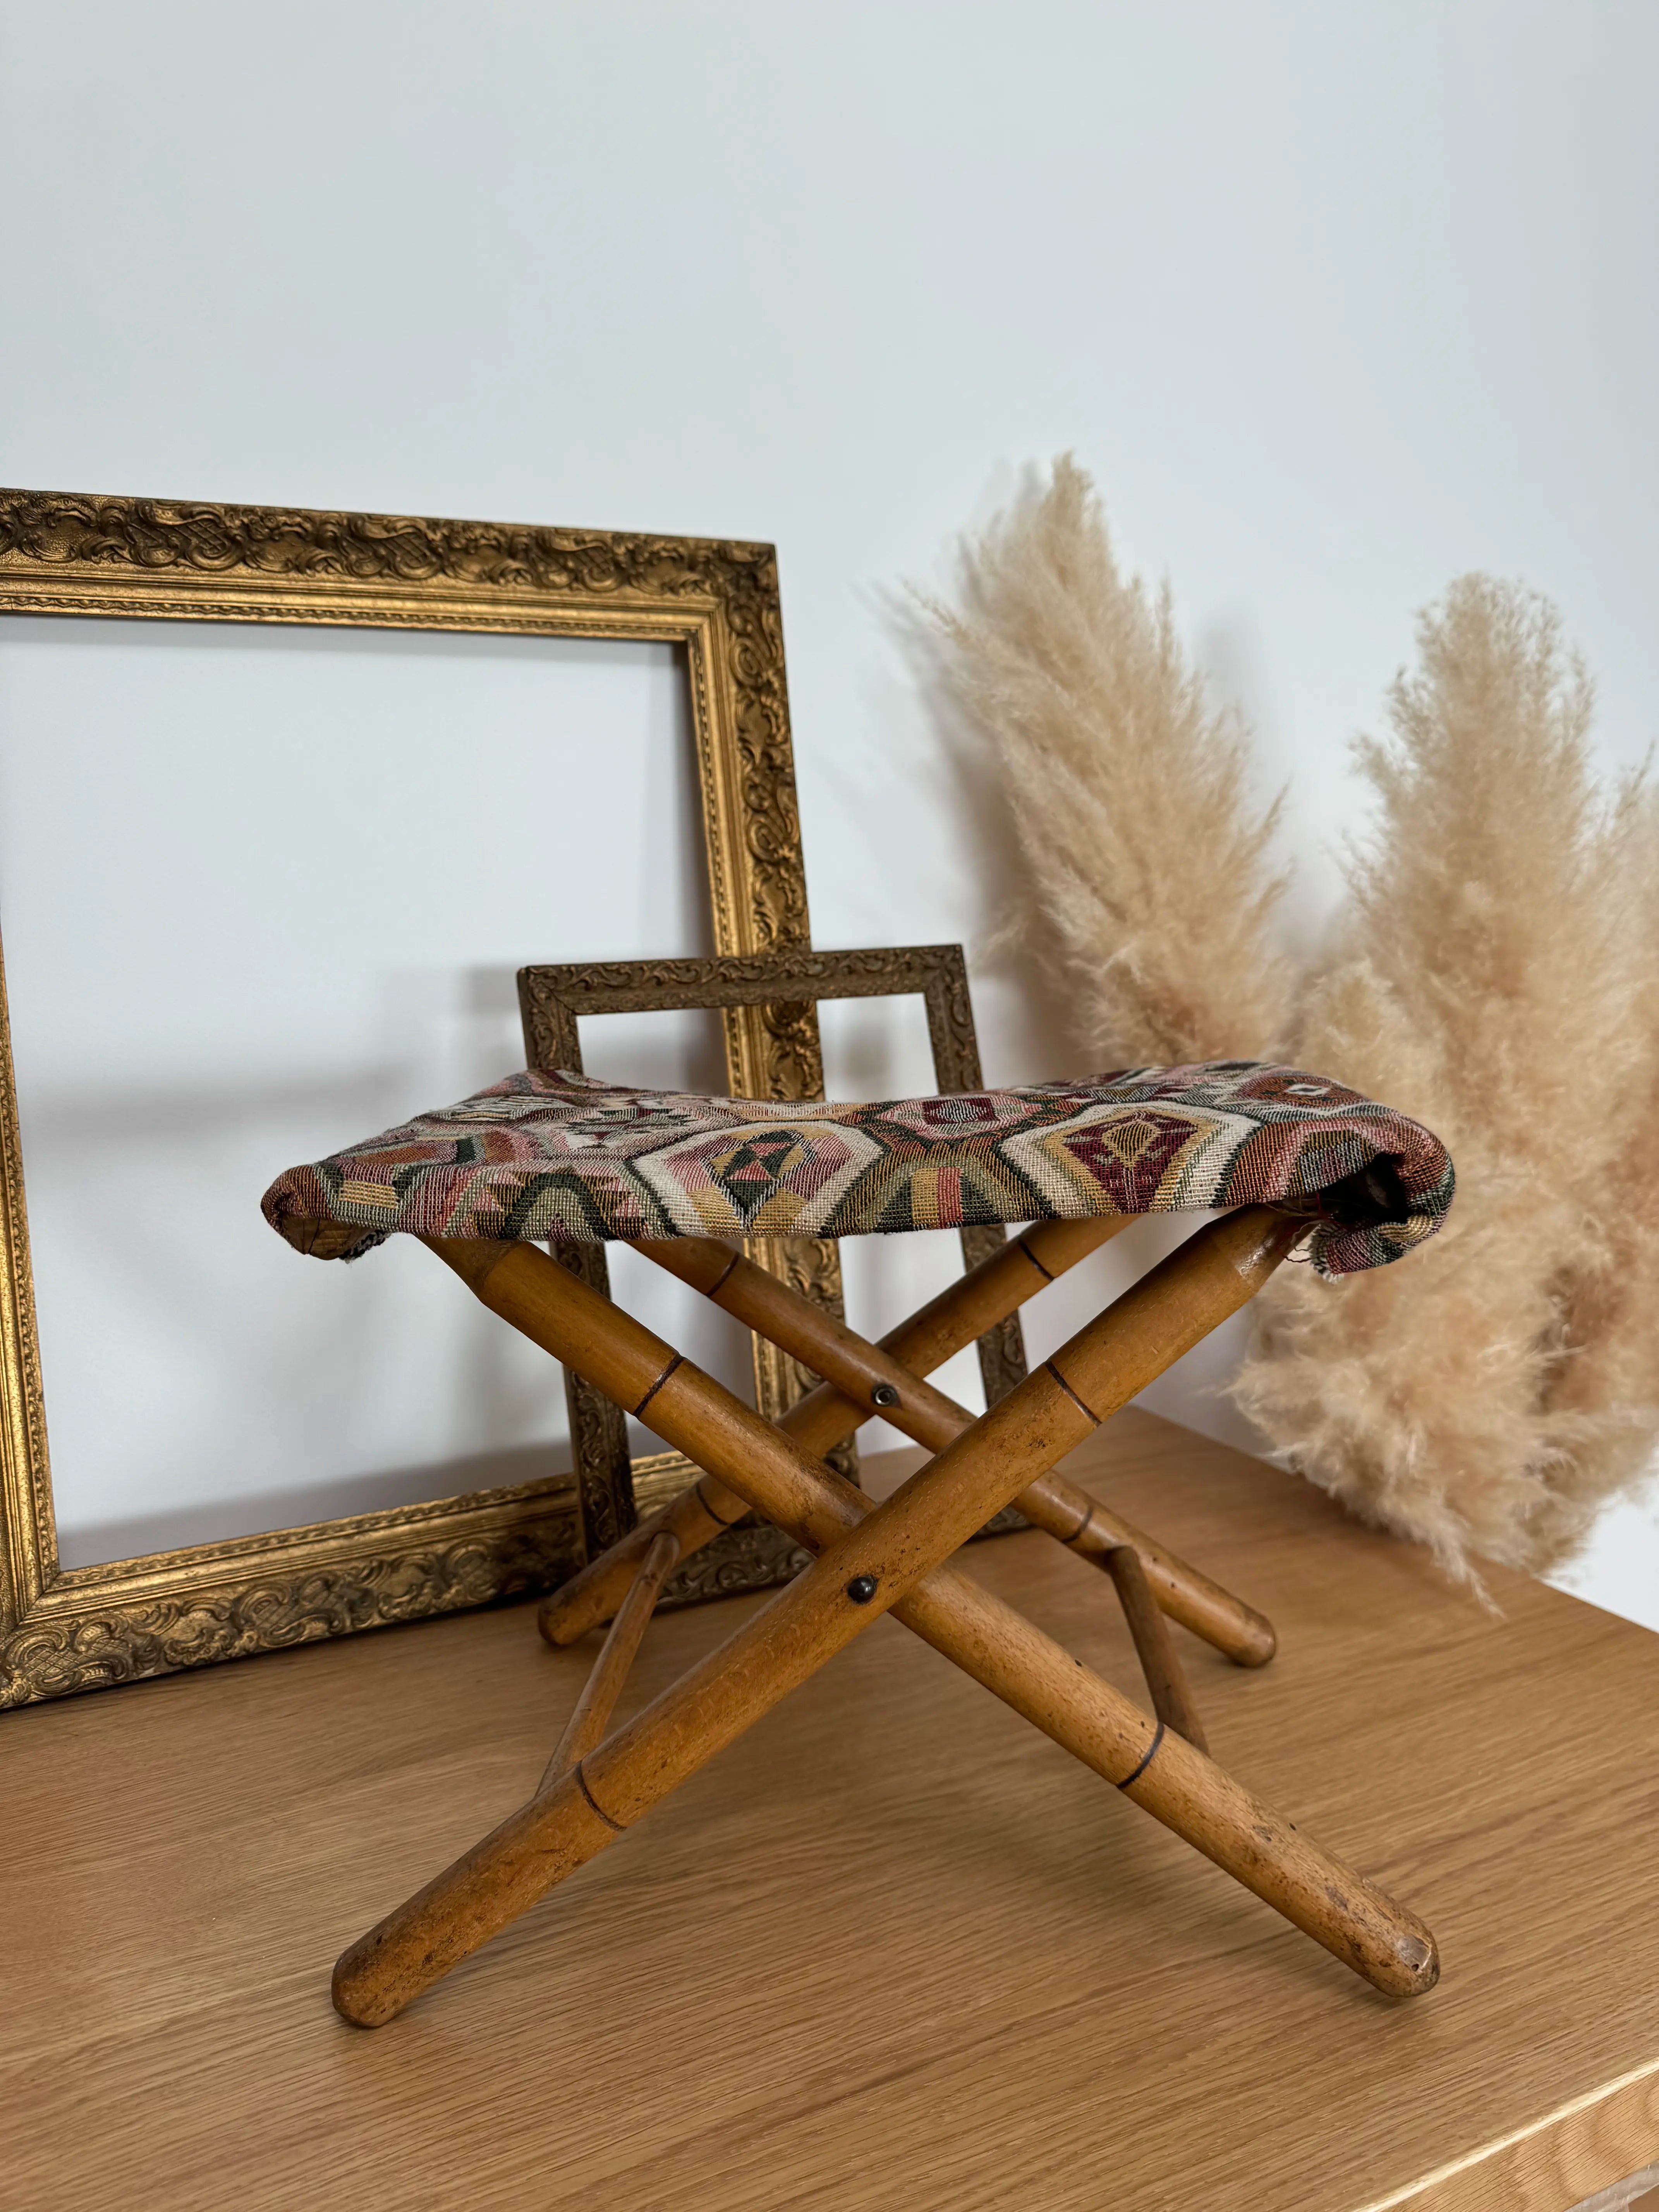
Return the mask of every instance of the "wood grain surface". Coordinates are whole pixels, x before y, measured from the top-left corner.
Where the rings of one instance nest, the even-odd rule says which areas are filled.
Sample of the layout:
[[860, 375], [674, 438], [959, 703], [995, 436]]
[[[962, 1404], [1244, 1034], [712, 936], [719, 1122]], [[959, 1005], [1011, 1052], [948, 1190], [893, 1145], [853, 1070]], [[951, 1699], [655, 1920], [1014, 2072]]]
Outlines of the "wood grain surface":
[[[1178, 1632], [1217, 1755], [1294, 1819], [1425, 1915], [1442, 1941], [1442, 1985], [1406, 2006], [1383, 2000], [892, 1621], [875, 1626], [611, 1850], [380, 2033], [353, 2032], [329, 2010], [328, 1969], [341, 1947], [531, 1789], [590, 1669], [595, 1644], [550, 1650], [528, 1606], [423, 1624], [12, 1713], [0, 1722], [7, 1981], [0, 2019], [0, 2204], [15, 2212], [96, 2198], [142, 2212], [586, 2206], [605, 2212], [1560, 2212], [1659, 2158], [1659, 1638], [1518, 1577], [1494, 1576], [1502, 1618], [1441, 1584], [1418, 1554], [1353, 1525], [1305, 1486], [1133, 1410], [1076, 1454], [1067, 1473], [1268, 1612], [1282, 1639], [1273, 1665], [1247, 1673]], [[1105, 1580], [1036, 1532], [973, 1549], [969, 1571], [1133, 1692], [1133, 1650]], [[662, 1617], [647, 1632], [623, 1708], [642, 1703], [760, 1600]]]

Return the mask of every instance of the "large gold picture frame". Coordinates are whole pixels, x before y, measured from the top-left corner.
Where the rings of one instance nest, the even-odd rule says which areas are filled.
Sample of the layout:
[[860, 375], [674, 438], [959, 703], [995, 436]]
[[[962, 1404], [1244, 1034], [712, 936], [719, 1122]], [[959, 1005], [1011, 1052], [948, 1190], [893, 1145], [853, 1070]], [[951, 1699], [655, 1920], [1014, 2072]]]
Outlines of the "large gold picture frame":
[[[775, 554], [765, 544], [587, 530], [0, 489], [0, 613], [528, 634], [672, 643], [686, 656], [715, 951], [735, 955], [805, 945], [811, 941], [794, 785]], [[69, 1570], [58, 1561], [9, 1026], [0, 972], [0, 1706], [15, 1705], [467, 1607], [556, 1583], [581, 1562], [584, 1539], [574, 1478], [566, 1476]], [[723, 1015], [730, 1087], [751, 1097], [814, 1096], [822, 1087], [815, 1009], [746, 1005]]]

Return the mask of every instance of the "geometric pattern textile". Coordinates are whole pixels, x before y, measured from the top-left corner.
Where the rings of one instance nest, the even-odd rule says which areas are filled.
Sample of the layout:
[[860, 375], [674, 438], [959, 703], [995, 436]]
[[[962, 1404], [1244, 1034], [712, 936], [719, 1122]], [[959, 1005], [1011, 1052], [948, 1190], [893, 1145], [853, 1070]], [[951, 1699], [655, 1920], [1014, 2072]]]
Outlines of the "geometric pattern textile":
[[1284, 1202], [1308, 1211], [1313, 1265], [1332, 1278], [1386, 1264], [1437, 1231], [1451, 1202], [1455, 1176], [1444, 1146], [1421, 1125], [1333, 1081], [1290, 1067], [1236, 1060], [1121, 1071], [1084, 1080], [857, 1104], [761, 1101], [645, 1091], [562, 1071], [521, 1071], [471, 1097], [277, 1177], [262, 1200], [267, 1221], [299, 1249], [325, 1258], [354, 1258], [397, 1231], [460, 1238], [594, 1242], [692, 1235], [851, 1235]]

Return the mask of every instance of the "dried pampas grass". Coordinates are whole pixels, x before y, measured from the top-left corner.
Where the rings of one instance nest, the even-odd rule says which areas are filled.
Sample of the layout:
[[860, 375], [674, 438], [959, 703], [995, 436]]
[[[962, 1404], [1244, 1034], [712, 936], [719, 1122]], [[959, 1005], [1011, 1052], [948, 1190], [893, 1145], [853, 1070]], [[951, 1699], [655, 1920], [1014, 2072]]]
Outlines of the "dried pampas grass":
[[1640, 1158], [1654, 1072], [1653, 944], [1630, 931], [1629, 891], [1659, 868], [1651, 800], [1637, 790], [1601, 803], [1588, 762], [1590, 684], [1562, 646], [1554, 611], [1518, 589], [1478, 576], [1462, 579], [1419, 623], [1419, 669], [1392, 687], [1389, 741], [1361, 740], [1358, 762], [1379, 802], [1374, 842], [1350, 862], [1348, 908], [1336, 957], [1307, 988], [1296, 1055], [1411, 1112], [1443, 1136], [1458, 1169], [1459, 1200], [1431, 1257], [1322, 1302], [1293, 1278], [1265, 1310], [1261, 1346], [1240, 1371], [1235, 1395], [1289, 1461], [1356, 1510], [1431, 1545], [1449, 1570], [1466, 1573], [1471, 1553], [1532, 1570], [1558, 1563], [1583, 1535], [1595, 1509], [1640, 1466], [1656, 1433], [1653, 1377], [1600, 1352], [1614, 1307], [1652, 1348], [1659, 1306], [1629, 1314], [1615, 1249], [1629, 1242], [1625, 1206], [1656, 1173]]
[[1377, 801], [1371, 841], [1349, 854], [1347, 903], [1328, 956], [1299, 972], [1272, 945], [1268, 928], [1282, 883], [1268, 859], [1273, 816], [1250, 811], [1245, 733], [1214, 714], [1174, 640], [1169, 599], [1120, 576], [1090, 483], [1070, 460], [963, 551], [958, 606], [933, 610], [940, 669], [952, 698], [990, 741], [1030, 882], [1035, 933], [1074, 986], [1073, 1047], [1091, 1061], [1289, 1056], [1411, 1112], [1445, 1139], [1458, 1169], [1459, 1197], [1443, 1233], [1404, 1266], [1333, 1286], [1285, 1274], [1264, 1294], [1260, 1338], [1233, 1390], [1282, 1457], [1363, 1516], [1431, 1547], [1449, 1572], [1478, 1583], [1474, 1555], [1537, 1571], [1569, 1554], [1601, 1504], [1640, 1475], [1659, 1431], [1659, 1165], [1646, 1124], [1659, 1083], [1659, 805], [1640, 782], [1603, 799], [1588, 759], [1591, 687], [1546, 602], [1483, 576], [1462, 578], [1419, 623], [1419, 665], [1389, 693], [1388, 738], [1360, 740], [1358, 763]]
[[1086, 476], [1068, 457], [1057, 462], [1050, 485], [1030, 490], [988, 532], [962, 547], [957, 608], [922, 601], [933, 628], [936, 669], [952, 701], [990, 747], [1030, 886], [1024, 935], [1066, 987], [1074, 1042], [1087, 1058], [1115, 1054], [1125, 1063], [1260, 1056], [1288, 1030], [1292, 977], [1287, 962], [1266, 950], [1268, 918], [1285, 886], [1267, 859], [1278, 811], [1252, 811], [1244, 732], [1206, 705], [1203, 681], [1176, 643], [1169, 592], [1154, 596], [1116, 568], [1097, 499]]

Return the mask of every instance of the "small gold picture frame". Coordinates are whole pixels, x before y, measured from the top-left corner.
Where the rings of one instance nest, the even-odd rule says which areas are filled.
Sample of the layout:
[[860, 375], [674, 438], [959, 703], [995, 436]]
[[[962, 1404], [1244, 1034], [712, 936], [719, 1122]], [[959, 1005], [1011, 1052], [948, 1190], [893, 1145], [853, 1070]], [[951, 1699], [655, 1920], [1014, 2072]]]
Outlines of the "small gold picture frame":
[[[581, 1073], [580, 1018], [697, 1009], [757, 1015], [799, 1084], [819, 1066], [816, 1006], [824, 1000], [918, 995], [924, 1000], [937, 1091], [945, 1094], [977, 1091], [983, 1082], [962, 946], [944, 945], [826, 951], [801, 948], [711, 958], [527, 966], [519, 973], [519, 990], [528, 1066]], [[653, 1510], [695, 1479], [697, 1469], [672, 1450], [630, 1458], [623, 1414], [604, 1394], [568, 1370], [565, 1376], [573, 1452], [589, 1556], [596, 1554], [633, 1526], [638, 1510]], [[702, 1548], [679, 1569], [659, 1602], [678, 1605], [777, 1583], [797, 1573], [809, 1556], [771, 1525], [747, 1520]], [[748, 1239], [749, 1256], [839, 1312], [839, 1251], [831, 1239]], [[979, 1364], [988, 1406], [997, 1402], [1027, 1373], [1021, 1322], [1017, 1311], [978, 1342]], [[758, 1334], [753, 1340], [757, 1407], [775, 1419], [817, 1379]], [[605, 1246], [564, 1247], [559, 1257], [592, 1287], [609, 1294]], [[1001, 1224], [979, 1224], [960, 1231], [964, 1264], [971, 1268], [1006, 1239]], [[1013, 1508], [998, 1516], [987, 1533], [1002, 1533], [1027, 1525]], [[856, 1475], [849, 1449], [843, 1472]]]

